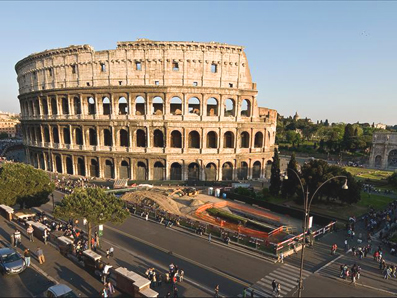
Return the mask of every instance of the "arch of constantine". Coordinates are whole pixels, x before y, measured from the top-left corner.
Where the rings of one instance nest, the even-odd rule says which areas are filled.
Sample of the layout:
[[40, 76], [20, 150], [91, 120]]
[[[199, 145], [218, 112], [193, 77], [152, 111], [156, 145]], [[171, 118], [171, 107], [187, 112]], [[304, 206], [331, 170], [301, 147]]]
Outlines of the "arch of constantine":
[[30, 55], [17, 63], [15, 67], [18, 77], [22, 127], [28, 162], [36, 167], [54, 172], [105, 178], [124, 178], [138, 180], [214, 180], [259, 179], [265, 176], [266, 166], [273, 156], [276, 128], [277, 114], [275, 110], [258, 107], [256, 85], [252, 81], [247, 59], [242, 47], [218, 43], [178, 42], [162, 42], [143, 39], [133, 42], [118, 42], [116, 50], [95, 51], [90, 45], [74, 46], [50, 50]]
[[383, 132], [378, 132], [373, 135], [372, 147], [370, 157], [370, 167], [383, 169], [396, 170], [397, 168], [397, 133]]

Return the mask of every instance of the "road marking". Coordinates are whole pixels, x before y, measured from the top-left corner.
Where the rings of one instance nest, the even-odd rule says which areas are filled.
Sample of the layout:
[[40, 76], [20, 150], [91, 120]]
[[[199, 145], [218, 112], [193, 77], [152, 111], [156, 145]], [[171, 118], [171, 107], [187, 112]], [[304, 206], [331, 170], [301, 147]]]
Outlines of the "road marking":
[[319, 272], [320, 271], [324, 269], [336, 261], [344, 256], [344, 255], [341, 254], [341, 255], [334, 259], [329, 262], [315, 271], [314, 274]]

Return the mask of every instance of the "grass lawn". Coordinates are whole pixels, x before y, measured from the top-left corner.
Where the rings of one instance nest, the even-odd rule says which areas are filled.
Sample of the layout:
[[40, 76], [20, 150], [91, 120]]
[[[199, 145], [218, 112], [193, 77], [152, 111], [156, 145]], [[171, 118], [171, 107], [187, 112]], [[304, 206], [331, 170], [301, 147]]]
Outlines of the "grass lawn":
[[389, 203], [394, 201], [396, 197], [390, 197], [377, 194], [370, 194], [370, 196], [366, 193], [362, 193], [361, 195], [361, 199], [357, 204], [358, 206], [367, 207], [371, 206], [376, 209], [384, 209]]
[[379, 180], [386, 179], [394, 172], [390, 171], [386, 171], [370, 169], [361, 168], [353, 167], [345, 167], [346, 170], [358, 179], [362, 179]]

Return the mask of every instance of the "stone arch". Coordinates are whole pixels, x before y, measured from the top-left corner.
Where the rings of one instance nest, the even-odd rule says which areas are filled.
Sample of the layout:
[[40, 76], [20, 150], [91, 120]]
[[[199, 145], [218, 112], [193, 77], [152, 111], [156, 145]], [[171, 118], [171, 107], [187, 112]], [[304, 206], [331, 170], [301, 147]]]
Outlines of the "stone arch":
[[196, 97], [191, 97], [188, 101], [188, 113], [191, 114], [200, 115], [200, 100]]
[[261, 162], [259, 161], [255, 161], [252, 168], [252, 178], [255, 179], [259, 179], [261, 176]]
[[218, 100], [216, 98], [212, 97], [207, 100], [207, 116], [218, 116]]
[[50, 142], [50, 135], [48, 127], [44, 127], [44, 141], [48, 143]]
[[173, 130], [171, 133], [171, 147], [174, 148], [182, 148], [182, 136], [181, 132], [177, 130]]
[[228, 181], [233, 180], [233, 166], [231, 162], [225, 162], [222, 166], [222, 180], [226, 180], [224, 181], [230, 180]]
[[52, 115], [57, 115], [58, 113], [58, 111], [57, 102], [55, 98], [51, 98], [51, 109]]
[[83, 137], [82, 130], [79, 128], [75, 128], [75, 139], [76, 145], [83, 145]]
[[105, 166], [104, 177], [107, 178], [114, 178], [114, 165], [112, 160], [108, 159], [106, 159], [105, 162]]
[[170, 103], [170, 113], [173, 115], [182, 115], [182, 101], [179, 97], [175, 96], [171, 98]]
[[207, 133], [207, 148], [217, 148], [218, 138], [216, 132], [212, 131], [211, 131]]
[[241, 140], [239, 141], [241, 141], [240, 146], [242, 148], [249, 148], [250, 141], [249, 134], [249, 133], [245, 131], [243, 132], [242, 132], [240, 136], [241, 136]]
[[42, 138], [41, 131], [40, 127], [36, 127], [35, 129], [36, 139], [40, 142], [42, 142]]
[[141, 96], [137, 96], [135, 99], [135, 115], [145, 115], [146, 111], [145, 105], [146, 103], [146, 99]]
[[175, 162], [171, 164], [171, 168], [170, 177], [171, 180], [182, 180], [182, 167], [180, 163], [176, 162]]
[[105, 97], [102, 98], [103, 115], [110, 115], [112, 110], [111, 107], [111, 102], [109, 98], [105, 96]]
[[69, 156], [67, 156], [66, 159], [66, 169], [67, 174], [73, 175], [73, 162], [71, 157]]
[[189, 133], [188, 142], [189, 148], [200, 148], [200, 134], [196, 131], [192, 131]]
[[44, 115], [48, 115], [48, 105], [47, 100], [48, 99], [44, 98], [42, 100], [43, 113]]
[[162, 97], [158, 96], [157, 96], [152, 99], [152, 109], [153, 115], [163, 115], [164, 113], [164, 102]]
[[397, 149], [394, 149], [390, 151], [388, 155], [388, 167], [391, 168], [397, 168]]
[[265, 169], [265, 177], [268, 179], [270, 179], [271, 175], [271, 172], [272, 162], [273, 161], [269, 160], [266, 162]]
[[241, 180], [247, 180], [248, 178], [248, 163], [244, 161], [243, 160], [240, 164], [239, 170], [238, 173], [238, 179]]
[[241, 108], [241, 116], [244, 117], [250, 117], [251, 115], [251, 104], [249, 100], [245, 99], [242, 101]]
[[188, 165], [188, 180], [199, 180], [199, 176], [200, 168], [198, 164], [194, 162]]
[[92, 158], [90, 161], [90, 176], [95, 177], [99, 177], [99, 164], [97, 160], [98, 159]]
[[379, 168], [382, 167], [382, 157], [381, 155], [377, 155], [375, 158], [375, 167]]
[[164, 174], [165, 169], [164, 164], [162, 162], [158, 161], [154, 163], [153, 170], [153, 180], [164, 180], [165, 176], [165, 172]]
[[96, 107], [95, 100], [92, 96], [87, 98], [88, 108], [88, 114], [91, 115], [95, 115], [96, 113]]
[[39, 156], [39, 163], [40, 169], [45, 170], [45, 162], [43, 153], [40, 153]]
[[231, 116], [235, 116], [235, 101], [232, 99], [229, 98], [225, 100], [224, 107], [224, 116], [226, 117]]
[[66, 127], [64, 128], [63, 129], [64, 143], [67, 144], [71, 144], [70, 131], [68, 127]]
[[53, 137], [53, 142], [55, 143], [59, 143], [59, 132], [57, 127], [53, 127], [52, 131]]
[[224, 133], [224, 138], [223, 147], [226, 148], [234, 148], [234, 133], [230, 131], [226, 131], [228, 132]]
[[146, 147], [146, 134], [144, 130], [142, 129], [138, 129], [136, 132], [136, 146], [139, 147]]
[[97, 133], [96, 129], [92, 128], [90, 128], [89, 131], [89, 143], [91, 146], [95, 146], [99, 145], [97, 143]]
[[138, 162], [137, 163], [136, 180], [142, 181], [146, 181], [147, 179], [147, 167], [145, 163], [141, 161], [140, 161]]
[[261, 132], [257, 132], [255, 135], [254, 143], [254, 147], [257, 148], [262, 148], [263, 146], [263, 133]]
[[124, 160], [122, 162], [121, 160], [119, 171], [119, 178], [122, 179], [130, 179], [130, 167], [128, 161]]
[[120, 96], [118, 102], [118, 111], [119, 115], [127, 115], [128, 113], [128, 104], [127, 100], [124, 96]]
[[77, 175], [85, 176], [86, 174], [85, 168], [85, 164], [84, 157], [78, 157], [77, 160]]
[[62, 111], [63, 115], [67, 115], [69, 114], [69, 110], [68, 99], [65, 97], [63, 97], [61, 102], [62, 104]]
[[63, 172], [62, 167], [62, 161], [60, 156], [58, 155], [56, 155], [55, 160], [56, 167], [56, 171], [59, 173], [62, 173]]
[[155, 129], [153, 135], [153, 146], [156, 147], [163, 148], [164, 146], [164, 136], [162, 131], [158, 129]]
[[211, 162], [212, 163], [208, 163], [205, 168], [205, 180], [208, 181], [216, 181], [217, 179], [217, 168], [215, 164]]
[[125, 129], [120, 129], [119, 134], [120, 142], [120, 146], [123, 147], [129, 147], [129, 138], [128, 131]]
[[110, 129], [104, 129], [103, 131], [103, 135], [104, 139], [103, 140], [104, 142], [104, 146], [112, 146], [112, 131], [111, 133]]
[[77, 96], [73, 98], [73, 102], [74, 112], [75, 115], [78, 115], [82, 114], [81, 103], [80, 97], [77, 97]]

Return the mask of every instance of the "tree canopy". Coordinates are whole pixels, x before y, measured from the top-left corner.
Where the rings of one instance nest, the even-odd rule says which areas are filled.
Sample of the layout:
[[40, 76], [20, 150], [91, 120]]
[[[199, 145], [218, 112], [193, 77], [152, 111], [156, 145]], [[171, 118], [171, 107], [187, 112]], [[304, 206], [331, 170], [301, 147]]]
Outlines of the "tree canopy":
[[273, 164], [272, 162], [271, 172], [270, 185], [269, 189], [270, 193], [274, 196], [276, 196], [279, 194], [281, 185], [280, 172], [280, 162], [279, 158], [278, 151], [277, 149], [274, 149]]
[[294, 151], [291, 156], [291, 158], [288, 164], [287, 169], [291, 169], [286, 172], [288, 179], [284, 179], [282, 183], [281, 193], [284, 198], [291, 197], [293, 197], [296, 193], [299, 182], [297, 177], [296, 176], [291, 170], [296, 171], [294, 172], [298, 173], [298, 167]]
[[13, 206], [16, 204], [20, 204], [22, 208], [27, 207], [27, 208], [40, 206], [49, 201], [48, 196], [54, 191], [54, 185], [48, 176], [44, 171], [36, 169], [32, 166], [20, 163], [5, 163], [0, 169], [0, 204], [4, 204], [9, 206]]
[[388, 177], [388, 182], [395, 187], [397, 187], [397, 172], [394, 172], [393, 174]]

